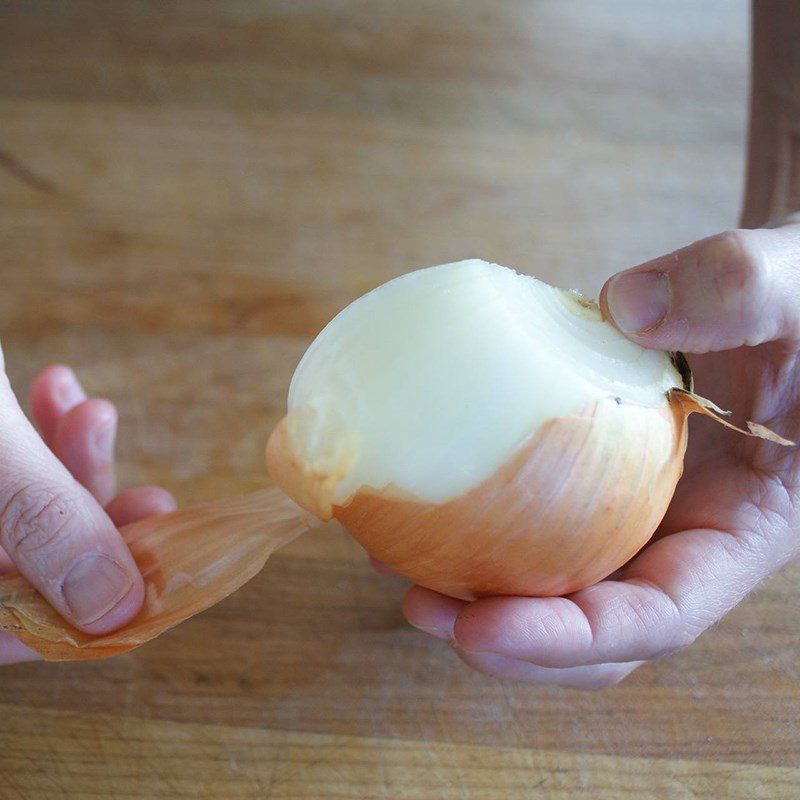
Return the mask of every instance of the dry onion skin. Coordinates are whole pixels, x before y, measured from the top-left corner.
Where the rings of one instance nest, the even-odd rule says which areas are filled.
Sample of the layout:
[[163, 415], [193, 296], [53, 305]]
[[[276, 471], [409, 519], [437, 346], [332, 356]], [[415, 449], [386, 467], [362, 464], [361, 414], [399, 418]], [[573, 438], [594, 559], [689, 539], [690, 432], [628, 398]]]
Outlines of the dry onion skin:
[[[375, 558], [420, 585], [463, 600], [489, 595], [558, 596], [591, 585], [619, 568], [647, 542], [662, 519], [682, 471], [689, 413], [698, 411], [720, 420], [724, 412], [693, 394], [688, 366], [680, 355], [645, 349], [628, 340], [604, 319], [595, 302], [498, 265], [469, 260], [408, 273], [381, 286], [350, 304], [319, 334], [298, 365], [290, 386], [287, 414], [270, 437], [266, 455], [270, 476], [293, 500], [320, 520], [337, 519]], [[758, 425], [749, 433], [789, 444]]]
[[130, 651], [224, 599], [243, 585], [259, 572], [272, 552], [307, 530], [302, 513], [281, 491], [271, 488], [238, 499], [202, 505], [147, 519], [122, 528], [121, 532], [143, 576], [145, 587], [145, 601], [138, 616], [122, 629], [106, 635], [94, 636], [82, 632], [65, 622], [27, 581], [19, 575], [0, 578], [0, 630], [9, 632], [49, 661], [99, 659]]

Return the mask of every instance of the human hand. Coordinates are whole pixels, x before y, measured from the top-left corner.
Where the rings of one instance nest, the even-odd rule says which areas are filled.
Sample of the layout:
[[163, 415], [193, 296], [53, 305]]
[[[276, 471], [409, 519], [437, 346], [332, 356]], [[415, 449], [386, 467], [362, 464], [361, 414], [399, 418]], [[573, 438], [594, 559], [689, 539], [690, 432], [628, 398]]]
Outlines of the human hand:
[[[26, 577], [67, 621], [84, 631], [99, 635], [123, 626], [137, 614], [145, 597], [142, 578], [116, 527], [175, 509], [175, 501], [167, 491], [156, 487], [133, 488], [116, 495], [114, 444], [117, 427], [117, 410], [107, 399], [87, 398], [71, 368], [53, 365], [36, 376], [29, 399], [38, 433], [23, 414], [8, 382], [0, 349], [0, 563], [0, 573], [17, 570]], [[38, 659], [38, 655], [7, 633], [0, 633], [0, 665]]]
[[[682, 649], [741, 601], [760, 581], [800, 555], [800, 450], [731, 434], [705, 419], [692, 420], [684, 474], [665, 518], [649, 545], [611, 578], [562, 598], [491, 597], [468, 604], [416, 586], [409, 591], [403, 609], [410, 624], [450, 642], [462, 659], [477, 670], [498, 677], [588, 689], [604, 688], [618, 682], [644, 662]], [[735, 417], [759, 422], [796, 441], [800, 430], [800, 224], [774, 230], [733, 231], [714, 236], [610, 278], [601, 292], [601, 308], [622, 332], [641, 345], [691, 354], [697, 392], [734, 411]]]

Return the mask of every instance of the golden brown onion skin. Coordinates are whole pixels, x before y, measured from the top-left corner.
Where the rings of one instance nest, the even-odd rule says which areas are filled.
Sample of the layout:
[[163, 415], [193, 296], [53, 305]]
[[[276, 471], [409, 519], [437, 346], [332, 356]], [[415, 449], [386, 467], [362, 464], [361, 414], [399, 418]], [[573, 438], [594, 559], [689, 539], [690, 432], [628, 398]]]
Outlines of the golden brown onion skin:
[[332, 515], [379, 561], [418, 584], [450, 596], [466, 599], [495, 595], [555, 596], [590, 586], [620, 567], [648, 541], [665, 513], [682, 470], [686, 441], [686, 411], [677, 399], [660, 409], [608, 399], [595, 402], [581, 412], [547, 421], [490, 478], [463, 495], [437, 506], [390, 491], [359, 490], [345, 505], [330, 507], [330, 496], [309, 498], [314, 486], [323, 486], [319, 474], [302, 469], [283, 422], [272, 435], [268, 448], [268, 462], [273, 479], [291, 497], [324, 519]]

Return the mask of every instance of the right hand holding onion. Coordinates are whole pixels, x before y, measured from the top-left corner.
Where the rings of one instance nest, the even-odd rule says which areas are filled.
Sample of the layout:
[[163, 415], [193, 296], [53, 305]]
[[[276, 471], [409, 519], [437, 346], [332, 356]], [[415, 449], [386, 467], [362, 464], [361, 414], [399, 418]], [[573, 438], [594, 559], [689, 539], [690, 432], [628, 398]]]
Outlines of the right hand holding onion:
[[[745, 597], [759, 582], [800, 555], [800, 459], [797, 448], [781, 448], [770, 442], [729, 435], [706, 423], [698, 423], [691, 431], [684, 476], [651, 543], [611, 579], [563, 597], [491, 597], [468, 603], [416, 586], [407, 595], [403, 610], [412, 625], [451, 642], [462, 659], [475, 669], [504, 678], [593, 689], [615, 684], [646, 660], [660, 657], [687, 645]], [[755, 418], [795, 440], [800, 432], [800, 225], [774, 230], [735, 231], [714, 236], [611, 278], [600, 297], [604, 313], [633, 341], [644, 346], [689, 352], [698, 390], [734, 410], [739, 419]]]

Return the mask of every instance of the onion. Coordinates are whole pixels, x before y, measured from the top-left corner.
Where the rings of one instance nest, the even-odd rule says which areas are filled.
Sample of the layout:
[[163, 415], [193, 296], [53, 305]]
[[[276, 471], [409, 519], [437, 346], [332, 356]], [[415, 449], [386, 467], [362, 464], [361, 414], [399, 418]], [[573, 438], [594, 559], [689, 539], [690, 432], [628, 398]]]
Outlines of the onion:
[[719, 416], [692, 394], [689, 369], [681, 355], [645, 349], [625, 338], [604, 318], [594, 302], [494, 264], [472, 259], [413, 272], [386, 283], [349, 305], [319, 334], [298, 365], [290, 387], [287, 414], [270, 437], [266, 454], [270, 476], [295, 502], [321, 520], [337, 519], [373, 556], [397, 572], [428, 588], [463, 599], [495, 594], [560, 595], [591, 585], [620, 567], [646, 543], [662, 519], [681, 473], [687, 438], [686, 421], [692, 410]]

